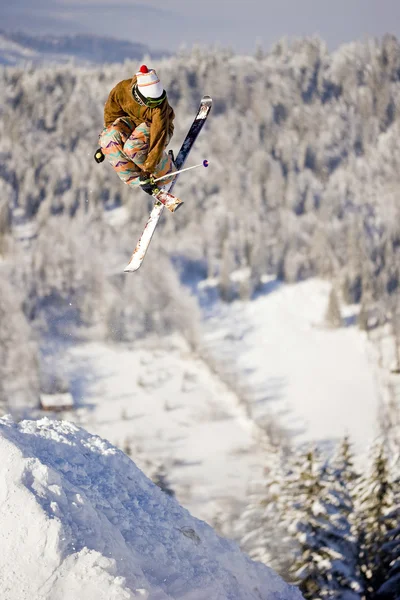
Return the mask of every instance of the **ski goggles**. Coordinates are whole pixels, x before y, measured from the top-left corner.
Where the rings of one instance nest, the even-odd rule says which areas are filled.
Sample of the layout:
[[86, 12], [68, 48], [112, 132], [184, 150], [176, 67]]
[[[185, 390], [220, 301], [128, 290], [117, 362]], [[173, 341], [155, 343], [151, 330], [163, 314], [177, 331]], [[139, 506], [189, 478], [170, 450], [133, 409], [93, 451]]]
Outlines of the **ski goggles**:
[[164, 90], [161, 96], [157, 98], [149, 98], [144, 96], [139, 90], [136, 84], [132, 89], [132, 93], [135, 99], [140, 105], [150, 107], [148, 108], [153, 108], [158, 106], [165, 100], [166, 96], [166, 91]]
[[158, 98], [146, 98], [145, 101], [146, 106], [153, 108], [158, 106], [165, 100], [166, 96], [166, 92], [164, 91], [162, 95]]

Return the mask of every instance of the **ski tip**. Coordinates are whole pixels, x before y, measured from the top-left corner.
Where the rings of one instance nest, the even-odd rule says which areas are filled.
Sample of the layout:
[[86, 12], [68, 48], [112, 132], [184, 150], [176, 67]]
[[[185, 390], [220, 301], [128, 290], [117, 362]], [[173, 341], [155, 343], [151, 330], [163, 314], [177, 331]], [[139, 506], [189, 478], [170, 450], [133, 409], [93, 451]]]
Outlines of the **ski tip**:
[[131, 260], [128, 265], [124, 268], [124, 272], [127, 273], [129, 273], [137, 271], [141, 265], [141, 263], [142, 262], [138, 261]]

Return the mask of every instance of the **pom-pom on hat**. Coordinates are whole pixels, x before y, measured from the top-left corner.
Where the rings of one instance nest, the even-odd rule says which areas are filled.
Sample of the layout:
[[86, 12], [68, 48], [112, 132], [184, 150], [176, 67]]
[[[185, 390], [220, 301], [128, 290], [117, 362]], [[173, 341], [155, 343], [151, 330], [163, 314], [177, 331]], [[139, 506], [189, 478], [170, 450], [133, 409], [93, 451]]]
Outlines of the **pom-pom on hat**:
[[158, 98], [162, 96], [164, 90], [159, 78], [154, 69], [148, 69], [146, 65], [142, 65], [140, 68], [138, 73], [136, 73], [137, 81], [137, 86], [140, 93], [146, 98]]

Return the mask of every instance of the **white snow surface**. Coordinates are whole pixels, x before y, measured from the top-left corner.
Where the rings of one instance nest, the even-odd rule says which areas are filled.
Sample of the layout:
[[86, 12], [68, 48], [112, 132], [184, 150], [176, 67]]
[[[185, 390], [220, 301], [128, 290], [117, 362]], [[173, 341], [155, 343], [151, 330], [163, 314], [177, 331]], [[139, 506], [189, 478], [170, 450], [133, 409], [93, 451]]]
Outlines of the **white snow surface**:
[[135, 598], [150, 600], [180, 599], [185, 600], [300, 600], [301, 596], [297, 589], [289, 586], [268, 567], [252, 561], [240, 551], [236, 544], [217, 536], [211, 527], [191, 516], [189, 512], [151, 482], [124, 453], [106, 441], [69, 422], [45, 419], [16, 423], [9, 417], [3, 417], [0, 421], [0, 584], [2, 600], [129, 600]]
[[[331, 445], [348, 435], [356, 453], [361, 456], [365, 454], [378, 433], [379, 395], [375, 358], [366, 336], [355, 326], [346, 326], [346, 319], [351, 323], [355, 307], [343, 309], [343, 327], [331, 330], [324, 320], [332, 284], [315, 279], [291, 285], [284, 284], [272, 279], [265, 284], [264, 292], [251, 302], [235, 302], [230, 305], [222, 305], [216, 314], [211, 314], [208, 325], [214, 349], [224, 353], [227, 361], [235, 359], [237, 371], [253, 391], [252, 414], [255, 421], [271, 415], [288, 431], [294, 443], [303, 444]], [[231, 339], [228, 351], [227, 338]]]

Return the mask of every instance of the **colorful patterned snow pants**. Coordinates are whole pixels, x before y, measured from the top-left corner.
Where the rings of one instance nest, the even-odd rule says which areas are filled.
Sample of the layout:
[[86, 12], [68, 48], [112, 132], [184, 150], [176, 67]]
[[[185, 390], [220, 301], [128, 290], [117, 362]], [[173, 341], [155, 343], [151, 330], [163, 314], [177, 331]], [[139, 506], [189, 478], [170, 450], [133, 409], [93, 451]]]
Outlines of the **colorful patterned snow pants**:
[[[147, 158], [149, 143], [150, 131], [149, 127], [145, 122], [136, 127], [133, 121], [128, 117], [123, 117], [117, 119], [112, 125], [104, 129], [100, 135], [100, 144], [104, 154], [122, 181], [128, 185], [134, 187], [139, 186], [139, 176], [142, 171], [142, 166]], [[157, 177], [177, 171], [169, 155], [164, 151], [162, 156], [153, 173]], [[162, 186], [173, 180], [167, 178], [159, 183]]]

